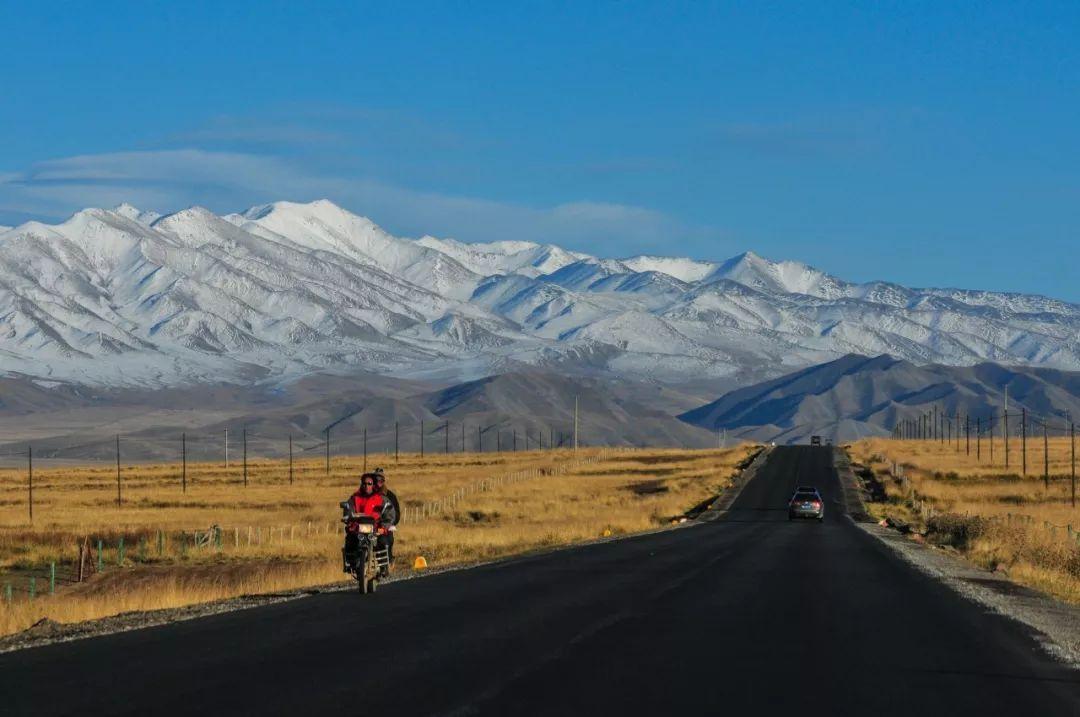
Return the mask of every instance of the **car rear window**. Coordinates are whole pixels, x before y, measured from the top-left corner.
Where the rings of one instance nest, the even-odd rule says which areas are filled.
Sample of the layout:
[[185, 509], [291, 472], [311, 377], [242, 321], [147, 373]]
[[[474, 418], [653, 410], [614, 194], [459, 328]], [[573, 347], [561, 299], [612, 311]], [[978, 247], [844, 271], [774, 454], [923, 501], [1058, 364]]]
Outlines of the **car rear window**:
[[810, 493], [800, 493], [796, 494], [794, 500], [799, 501], [810, 501], [817, 500], [817, 495]]

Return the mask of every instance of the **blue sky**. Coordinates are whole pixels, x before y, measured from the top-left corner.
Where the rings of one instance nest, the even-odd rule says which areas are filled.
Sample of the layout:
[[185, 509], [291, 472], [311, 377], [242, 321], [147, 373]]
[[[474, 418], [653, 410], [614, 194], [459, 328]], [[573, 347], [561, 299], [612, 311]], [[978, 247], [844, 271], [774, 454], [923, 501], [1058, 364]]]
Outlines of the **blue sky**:
[[308, 200], [325, 196], [403, 235], [435, 234], [471, 241], [517, 238], [552, 242], [608, 256], [655, 253], [722, 259], [748, 249], [775, 259], [799, 259], [851, 280], [887, 279], [915, 286], [950, 286], [1036, 292], [1080, 302], [1080, 3], [588, 3], [215, 3], [109, 3], [3, 4], [0, 68], [0, 223], [62, 218], [78, 208], [127, 202], [165, 212], [197, 203], [222, 212], [278, 199]]

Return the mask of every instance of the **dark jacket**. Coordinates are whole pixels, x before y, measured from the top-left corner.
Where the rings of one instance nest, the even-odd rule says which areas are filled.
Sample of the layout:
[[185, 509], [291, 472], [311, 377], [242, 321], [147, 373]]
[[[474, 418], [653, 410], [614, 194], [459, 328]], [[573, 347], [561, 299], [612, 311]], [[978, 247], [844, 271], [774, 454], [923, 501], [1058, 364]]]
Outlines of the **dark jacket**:
[[399, 524], [402, 516], [399, 500], [394, 492], [384, 486], [382, 493], [385, 497], [393, 511], [393, 516], [392, 520], [387, 519], [385, 509], [384, 512], [384, 522], [393, 525]]

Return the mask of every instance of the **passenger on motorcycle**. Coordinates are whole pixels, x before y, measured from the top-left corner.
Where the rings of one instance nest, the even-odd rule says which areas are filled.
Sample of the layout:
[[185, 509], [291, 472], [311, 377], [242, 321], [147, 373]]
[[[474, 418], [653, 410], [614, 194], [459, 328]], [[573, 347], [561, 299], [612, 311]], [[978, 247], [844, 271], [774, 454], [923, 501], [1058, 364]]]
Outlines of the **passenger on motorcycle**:
[[386, 477], [382, 468], [376, 468], [373, 475], [375, 479], [377, 492], [384, 497], [394, 510], [394, 517], [388, 526], [385, 541], [390, 562], [394, 561], [393, 548], [396, 528], [402, 517], [399, 501], [395, 493], [386, 486]]
[[[397, 515], [393, 504], [377, 490], [375, 477], [371, 474], [363, 474], [359, 488], [348, 498], [353, 514], [368, 516], [376, 520], [376, 549], [389, 549], [387, 538], [390, 528], [396, 521]], [[355, 522], [346, 523], [345, 552], [348, 560], [353, 558], [359, 545], [358, 526]]]

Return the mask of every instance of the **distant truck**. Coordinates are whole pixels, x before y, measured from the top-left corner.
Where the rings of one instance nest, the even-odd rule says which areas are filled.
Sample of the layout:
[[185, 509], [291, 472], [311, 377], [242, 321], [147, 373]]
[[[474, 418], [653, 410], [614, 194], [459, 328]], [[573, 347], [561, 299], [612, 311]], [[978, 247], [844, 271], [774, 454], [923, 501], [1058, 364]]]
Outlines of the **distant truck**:
[[817, 435], [812, 435], [810, 438], [810, 446], [818, 446], [822, 445], [821, 436]]

